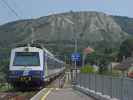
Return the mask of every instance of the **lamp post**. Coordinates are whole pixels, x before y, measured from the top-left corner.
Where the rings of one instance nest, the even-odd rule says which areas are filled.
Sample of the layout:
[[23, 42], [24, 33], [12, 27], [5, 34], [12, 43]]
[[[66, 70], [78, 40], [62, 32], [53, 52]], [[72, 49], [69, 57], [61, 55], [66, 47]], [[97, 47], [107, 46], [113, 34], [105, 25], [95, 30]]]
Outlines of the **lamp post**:
[[82, 62], [82, 67], [84, 67], [85, 63], [85, 59], [86, 55], [84, 51], [83, 53]]
[[[73, 72], [75, 72], [75, 76], [74, 80], [76, 80], [77, 76], [77, 62], [75, 58], [74, 63], [75, 67], [75, 71]], [[75, 38], [75, 50], [74, 51], [76, 55], [77, 52], [77, 41], [78, 43], [77, 38]]]
[[[62, 15], [61, 16], [63, 19], [65, 21], [73, 26], [72, 29], [72, 35], [74, 32], [74, 25], [75, 25], [73, 21], [72, 21], [66, 17]], [[73, 78], [76, 79], [76, 71], [75, 71], [77, 68], [76, 64], [76, 60], [74, 60], [74, 68], [75, 70], [74, 71], [72, 70], [73, 71], [71, 75], [72, 75], [72, 81], [73, 79]], [[77, 51], [77, 37], [75, 35], [74, 42], [74, 53], [78, 52]], [[74, 74], [74, 77], [73, 76]]]
[[[75, 48], [74, 52], [77, 53], [77, 38], [75, 38], [74, 41]], [[76, 60], [74, 62], [75, 66], [75, 70], [77, 68], [76, 64]]]

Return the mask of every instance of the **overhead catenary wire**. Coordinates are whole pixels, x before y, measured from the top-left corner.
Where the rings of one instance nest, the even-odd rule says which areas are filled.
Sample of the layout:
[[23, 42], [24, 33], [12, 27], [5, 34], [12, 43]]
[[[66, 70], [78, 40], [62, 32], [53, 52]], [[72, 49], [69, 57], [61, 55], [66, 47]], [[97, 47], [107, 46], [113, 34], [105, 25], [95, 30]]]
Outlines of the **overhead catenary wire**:
[[23, 12], [20, 7], [20, 5], [16, 4], [18, 3], [14, 1], [16, 0], [12, 0], [12, 4], [14, 9], [15, 9], [16, 12], [18, 12], [19, 16], [22, 16]]
[[10, 6], [6, 0], [1, 0], [1, 2], [3, 2], [12, 13], [18, 18], [20, 18], [19, 14]]
[[[11, 7], [7, 1], [5, 0], [0, 0], [5, 6], [7, 6], [8, 9], [19, 19], [21, 19], [19, 15], [15, 9]], [[34, 28], [32, 24], [33, 24], [33, 22], [29, 22], [25, 25], [29, 24], [30, 25], [31, 33], [31, 41], [27, 43], [29, 44], [29, 43], [33, 44], [34, 42], [34, 37], [35, 39], [34, 32]]]

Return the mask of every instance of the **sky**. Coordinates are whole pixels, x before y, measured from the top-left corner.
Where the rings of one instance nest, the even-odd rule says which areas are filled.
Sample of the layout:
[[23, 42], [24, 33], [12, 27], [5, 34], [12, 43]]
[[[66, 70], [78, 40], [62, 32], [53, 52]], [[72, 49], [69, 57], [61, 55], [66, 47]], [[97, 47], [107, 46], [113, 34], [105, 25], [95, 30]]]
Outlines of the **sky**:
[[12, 9], [14, 9], [18, 16], [15, 15], [2, 1], [3, 0], [0, 0], [0, 24], [2, 24], [13, 21], [23, 19], [37, 18], [42, 16], [46, 16], [51, 14], [53, 13], [57, 13], [68, 12], [72, 10], [73, 11], [94, 11], [103, 12], [108, 14], [113, 15], [127, 16], [133, 18], [133, 0], [5, 0], [9, 5]]

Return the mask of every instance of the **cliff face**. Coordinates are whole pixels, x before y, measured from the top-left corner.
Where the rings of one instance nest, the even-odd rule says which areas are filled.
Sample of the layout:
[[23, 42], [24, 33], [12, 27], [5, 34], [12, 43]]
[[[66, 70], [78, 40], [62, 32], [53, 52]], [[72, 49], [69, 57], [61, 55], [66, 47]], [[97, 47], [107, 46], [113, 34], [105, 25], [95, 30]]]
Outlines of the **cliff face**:
[[52, 43], [53, 45], [56, 41], [56, 44], [60, 44], [61, 41], [65, 42], [66, 45], [71, 45], [69, 44], [73, 43], [73, 39], [78, 39], [78, 42], [91, 44], [93, 43], [97, 43], [102, 41], [111, 42], [109, 43], [116, 42], [120, 42], [128, 36], [129, 34], [124, 31], [121, 27], [114, 19], [114, 17], [107, 15], [103, 13], [93, 12], [70, 12], [68, 13], [56, 14], [39, 18], [38, 19], [24, 20], [8, 23], [4, 25], [0, 26], [0, 42], [1, 46], [9, 46], [16, 43], [19, 43], [28, 41], [32, 39], [36, 41], [43, 41], [43, 43], [48, 43], [46, 44]]

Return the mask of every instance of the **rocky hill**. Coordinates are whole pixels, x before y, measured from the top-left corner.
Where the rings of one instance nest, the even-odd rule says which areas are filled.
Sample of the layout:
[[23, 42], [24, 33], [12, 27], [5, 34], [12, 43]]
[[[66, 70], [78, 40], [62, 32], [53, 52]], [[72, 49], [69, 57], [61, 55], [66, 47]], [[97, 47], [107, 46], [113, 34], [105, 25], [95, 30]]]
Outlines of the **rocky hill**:
[[108, 15], [104, 13], [96, 12], [67, 12], [69, 13], [55, 14], [43, 17], [37, 19], [23, 20], [8, 23], [0, 26], [0, 47], [11, 47], [15, 45], [17, 43], [27, 42], [31, 40], [32, 39], [39, 42], [43, 43], [47, 48], [51, 48], [57, 51], [65, 49], [66, 51], [73, 50], [74, 46], [74, 39], [78, 39], [78, 43], [79, 49], [83, 48], [89, 45], [94, 47], [100, 44], [101, 43], [106, 43], [110, 44], [105, 46], [111, 46], [115, 44], [113, 43], [118, 43], [118, 44], [133, 33], [133, 19], [129, 19], [124, 17], [114, 16]]
[[124, 17], [120, 16], [112, 16], [115, 21], [119, 24], [123, 31], [124, 31], [132, 35], [133, 35], [133, 18]]

